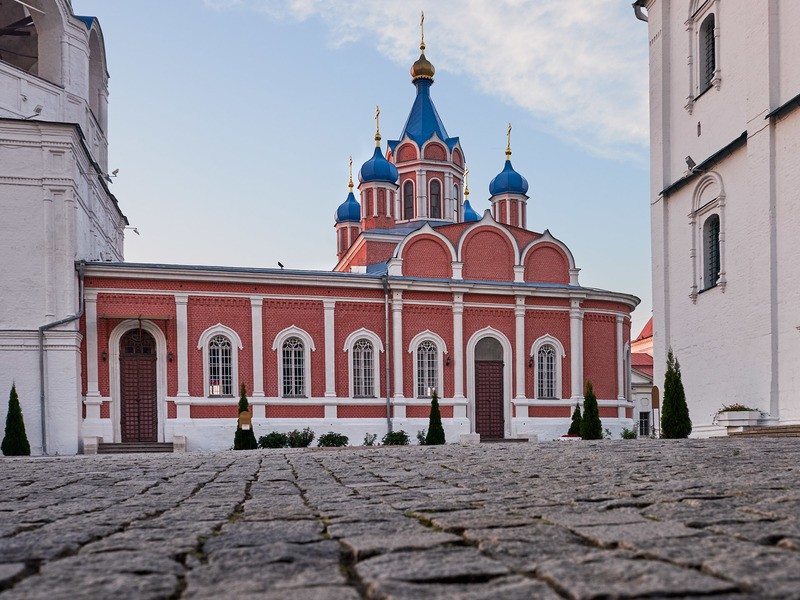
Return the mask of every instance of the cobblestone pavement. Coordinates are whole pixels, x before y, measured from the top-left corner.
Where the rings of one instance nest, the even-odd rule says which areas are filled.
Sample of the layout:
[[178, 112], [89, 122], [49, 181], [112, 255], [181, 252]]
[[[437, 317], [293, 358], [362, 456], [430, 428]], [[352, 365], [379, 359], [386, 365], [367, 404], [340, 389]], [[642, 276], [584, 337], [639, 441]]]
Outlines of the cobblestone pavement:
[[209, 454], [104, 456], [0, 460], [0, 600], [78, 598], [265, 598], [318, 599], [399, 598], [627, 598], [631, 597], [800, 598], [800, 440], [754, 440], [624, 441], [424, 447], [228, 452]]

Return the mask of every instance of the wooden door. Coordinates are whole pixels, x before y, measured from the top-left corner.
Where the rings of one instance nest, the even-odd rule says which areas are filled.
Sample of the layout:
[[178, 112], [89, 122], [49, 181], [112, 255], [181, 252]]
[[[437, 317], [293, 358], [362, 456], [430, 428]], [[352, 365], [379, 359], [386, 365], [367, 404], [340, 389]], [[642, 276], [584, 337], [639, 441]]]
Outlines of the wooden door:
[[156, 345], [153, 336], [144, 330], [131, 330], [122, 337], [120, 344], [120, 413], [121, 441], [126, 442], [158, 442], [157, 389], [156, 364]]
[[503, 439], [505, 434], [503, 398], [503, 361], [475, 361], [475, 368], [476, 375], [475, 390], [476, 432], [486, 439]]

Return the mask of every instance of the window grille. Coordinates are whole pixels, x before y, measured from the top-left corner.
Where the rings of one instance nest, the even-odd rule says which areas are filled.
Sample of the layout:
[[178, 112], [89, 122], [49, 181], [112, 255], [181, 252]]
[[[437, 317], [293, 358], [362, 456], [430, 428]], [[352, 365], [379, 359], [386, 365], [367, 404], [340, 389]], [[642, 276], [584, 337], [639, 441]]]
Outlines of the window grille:
[[424, 341], [417, 347], [417, 397], [431, 397], [432, 391], [438, 389], [438, 353], [436, 345], [430, 341]]
[[549, 344], [545, 344], [539, 348], [537, 357], [538, 365], [537, 398], [555, 398], [556, 383], [555, 378], [555, 348]]
[[208, 353], [209, 363], [209, 396], [224, 396], [233, 395], [232, 383], [233, 379], [232, 375], [232, 346], [230, 341], [226, 336], [219, 335], [212, 338], [209, 343]]
[[354, 397], [375, 397], [374, 372], [374, 354], [373, 345], [368, 339], [360, 339], [354, 345], [352, 350], [353, 372], [353, 391]]
[[304, 346], [302, 341], [296, 337], [290, 337], [284, 342], [282, 347], [283, 369], [282, 393], [283, 397], [306, 397], [305, 382]]
[[413, 185], [410, 181], [405, 183], [403, 190], [404, 203], [403, 210], [403, 219], [408, 220], [413, 219], [414, 213]]
[[701, 28], [701, 54], [702, 58], [701, 81], [701, 92], [711, 87], [716, 67], [715, 62], [715, 39], [714, 35], [715, 23], [714, 16], [712, 13], [704, 22]]
[[704, 284], [704, 289], [714, 287], [717, 283], [719, 277], [720, 267], [720, 225], [719, 216], [715, 214], [709, 217], [704, 224], [703, 231], [705, 255]]
[[650, 412], [639, 412], [639, 436], [650, 436]]
[[441, 187], [439, 181], [432, 181], [430, 186], [431, 202], [431, 219], [442, 219], [441, 198]]

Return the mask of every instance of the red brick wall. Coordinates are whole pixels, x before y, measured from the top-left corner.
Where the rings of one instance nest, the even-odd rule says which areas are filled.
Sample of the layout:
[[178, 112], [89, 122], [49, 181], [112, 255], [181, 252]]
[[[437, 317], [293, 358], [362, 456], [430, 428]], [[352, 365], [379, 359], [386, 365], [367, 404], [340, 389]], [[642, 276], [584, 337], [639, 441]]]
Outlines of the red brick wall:
[[547, 418], [570, 417], [574, 408], [573, 406], [569, 405], [563, 406], [529, 406], [529, 417]]
[[430, 143], [425, 147], [424, 156], [426, 159], [435, 160], [439, 160], [443, 161], [446, 160], [446, 152], [443, 146], [439, 144], [434, 143]]
[[529, 282], [542, 282], [568, 284], [570, 280], [569, 273], [569, 262], [562, 249], [554, 244], [543, 242], [529, 251], [525, 261], [525, 268], [524, 281]]
[[233, 404], [231, 405], [208, 405], [200, 406], [194, 405], [190, 406], [190, 417], [194, 419], [215, 418], [225, 418], [238, 419], [238, 404]]
[[386, 361], [385, 322], [384, 304], [364, 303], [336, 302], [334, 317], [335, 326], [336, 390], [338, 397], [349, 397], [349, 353], [343, 350], [346, 339], [354, 331], [365, 328], [376, 334], [381, 340], [384, 346], [384, 352], [380, 352], [375, 347], [375, 353], [378, 361], [381, 389], [376, 391], [378, 397], [385, 397], [386, 393], [385, 368]]
[[514, 281], [513, 267], [515, 262], [515, 252], [511, 243], [504, 234], [492, 227], [479, 227], [469, 233], [463, 247], [463, 278], [469, 280]]
[[588, 313], [584, 317], [584, 380], [591, 380], [596, 397], [604, 399], [613, 399], [617, 397], [616, 333], [616, 317], [609, 315], [600, 315]]
[[[403, 308], [403, 339], [402, 343], [404, 396], [408, 398], [416, 397], [416, 391], [414, 387], [413, 354], [408, 352], [410, 342], [416, 335], [426, 330], [430, 330], [443, 338], [447, 346], [448, 352], [452, 352], [452, 330], [453, 320], [451, 307], [412, 305], [406, 304]], [[453, 369], [452, 362], [450, 367], [443, 364], [444, 389], [439, 391], [441, 395], [451, 396], [453, 391]], [[442, 358], [444, 364], [448, 358], [445, 353]]]
[[313, 418], [324, 418], [324, 406], [320, 405], [303, 406], [293, 405], [275, 405], [266, 407], [266, 418], [288, 418], [292, 419]]
[[562, 371], [562, 398], [568, 398], [572, 395], [571, 384], [571, 363], [570, 358], [571, 354], [569, 314], [561, 311], [536, 311], [526, 311], [525, 326], [526, 338], [525, 343], [526, 363], [526, 396], [534, 399], [536, 383], [534, 376], [535, 369], [527, 367], [532, 345], [538, 338], [546, 334], [551, 335], [559, 340], [563, 346], [566, 354], [565, 358], [557, 358], [560, 362]]
[[452, 259], [451, 254], [442, 241], [431, 235], [422, 235], [412, 239], [403, 249], [403, 275], [413, 277], [452, 278]]
[[337, 418], [385, 418], [387, 413], [386, 406], [372, 405], [353, 406], [349, 405], [347, 406], [339, 406], [337, 409]]
[[418, 155], [416, 147], [412, 144], [408, 143], [405, 143], [398, 148], [397, 155], [397, 163], [406, 162], [416, 160]]
[[615, 407], [599, 407], [599, 414], [600, 418], [618, 418], [618, 409]]
[[[429, 418], [430, 414], [430, 406], [406, 406], [406, 414], [407, 418]], [[453, 406], [440, 406], [440, 413], [442, 418], [452, 418], [453, 414]]]
[[461, 153], [458, 149], [454, 149], [452, 155], [452, 159], [455, 164], [460, 166], [463, 165], [463, 157]]

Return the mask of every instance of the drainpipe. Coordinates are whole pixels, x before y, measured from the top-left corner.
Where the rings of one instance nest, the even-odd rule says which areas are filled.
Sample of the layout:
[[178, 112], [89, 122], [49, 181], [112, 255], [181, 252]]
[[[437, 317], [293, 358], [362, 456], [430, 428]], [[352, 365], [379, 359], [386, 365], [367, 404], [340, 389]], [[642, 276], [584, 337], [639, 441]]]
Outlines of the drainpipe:
[[389, 378], [390, 372], [389, 357], [391, 356], [389, 338], [389, 290], [388, 273], [382, 277], [382, 281], [384, 293], [385, 323], [385, 374], [386, 396], [386, 415], [388, 432], [392, 433], [392, 425], [390, 400], [391, 396], [390, 391], [390, 383]]
[[40, 394], [41, 425], [42, 435], [42, 454], [47, 456], [46, 414], [45, 384], [44, 361], [44, 347], [45, 331], [61, 325], [75, 321], [81, 318], [84, 312], [84, 299], [83, 295], [85, 260], [75, 264], [79, 280], [79, 309], [76, 314], [41, 326], [38, 329], [39, 349], [39, 372]]
[[648, 22], [648, 16], [644, 13], [643, 9], [644, 5], [644, 0], [636, 0], [632, 5], [634, 10], [635, 16], [639, 21]]

